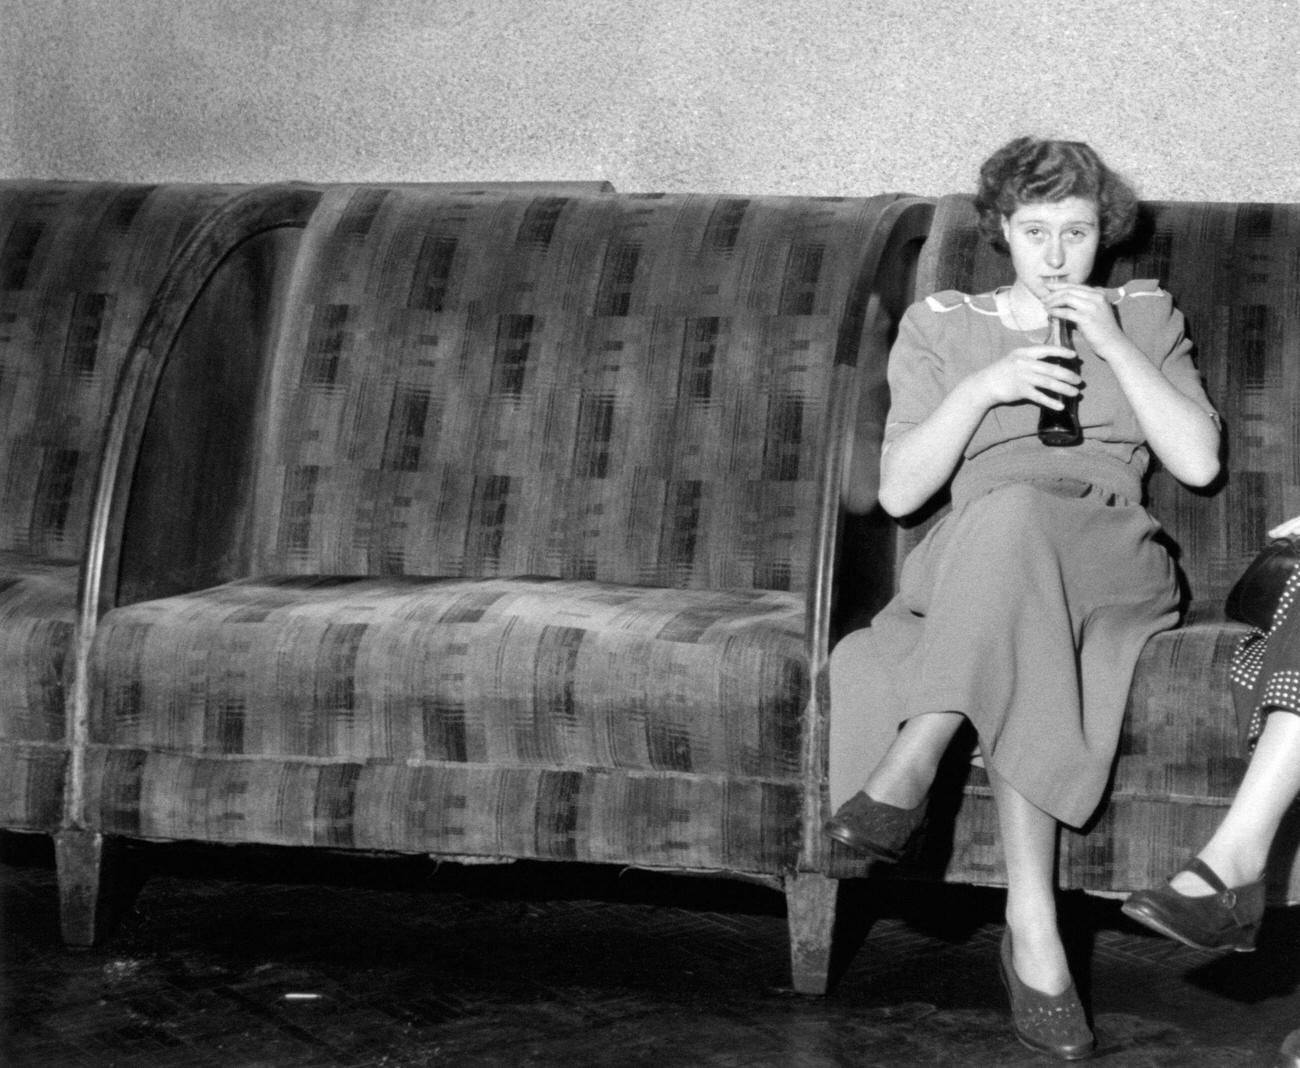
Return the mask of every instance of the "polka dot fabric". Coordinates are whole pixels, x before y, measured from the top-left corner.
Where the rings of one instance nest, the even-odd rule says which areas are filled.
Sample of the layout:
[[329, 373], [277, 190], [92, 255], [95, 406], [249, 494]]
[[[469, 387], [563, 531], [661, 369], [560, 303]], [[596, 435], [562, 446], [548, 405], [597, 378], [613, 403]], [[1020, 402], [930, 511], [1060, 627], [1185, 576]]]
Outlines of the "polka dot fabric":
[[1251, 750], [1263, 729], [1265, 718], [1272, 711], [1281, 710], [1300, 715], [1300, 613], [1295, 610], [1300, 590], [1300, 570], [1292, 574], [1284, 588], [1268, 632], [1255, 630], [1241, 641], [1234, 654], [1230, 673], [1239, 717], [1245, 720], [1244, 743]]

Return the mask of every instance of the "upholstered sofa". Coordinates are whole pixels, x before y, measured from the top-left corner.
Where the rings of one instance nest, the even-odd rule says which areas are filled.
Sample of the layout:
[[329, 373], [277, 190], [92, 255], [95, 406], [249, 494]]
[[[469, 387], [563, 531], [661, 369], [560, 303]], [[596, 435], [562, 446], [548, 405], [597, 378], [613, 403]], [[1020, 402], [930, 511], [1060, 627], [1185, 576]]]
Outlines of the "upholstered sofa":
[[[275, 335], [233, 366], [193, 345], [168, 357], [155, 345], [122, 417], [128, 429], [100, 484], [104, 545], [87, 588], [87, 639], [78, 649], [80, 745], [60, 840], [65, 938], [93, 940], [105, 846], [120, 837], [414, 852], [460, 861], [569, 860], [737, 876], [783, 890], [789, 904], [797, 985], [823, 987], [836, 883], [803, 862], [823, 809], [825, 662], [833, 627], [839, 500], [862, 381], [858, 361], [887, 335], [898, 306], [878, 287], [924, 236], [930, 204], [899, 195], [848, 199], [637, 195], [362, 186], [325, 188], [302, 233], [290, 275], [273, 285]], [[221, 329], [196, 317], [203, 337]]]
[[[1, 590], [0, 827], [56, 834], [64, 939], [85, 945], [101, 934], [101, 896], [115, 841], [137, 839], [420, 853], [459, 862], [582, 861], [746, 879], [786, 895], [795, 989], [825, 990], [839, 881], [869, 874], [866, 864], [822, 836], [833, 719], [825, 672], [830, 647], [889, 598], [899, 560], [933, 517], [897, 525], [874, 507], [874, 470], [888, 397], [883, 372], [893, 325], [909, 300], [941, 288], [985, 289], [1006, 279], [1007, 262], [979, 244], [968, 199], [617, 195], [606, 187], [293, 186], [224, 189], [154, 250], [112, 370], [98, 385], [95, 421], [63, 419], [61, 434], [85, 434], [74, 531], [55, 552], [4, 534], [22, 581]], [[1273, 520], [1300, 512], [1297, 456], [1300, 206], [1148, 203], [1143, 232], [1108, 268], [1110, 281], [1157, 276], [1177, 295], [1227, 431], [1227, 476], [1208, 492], [1188, 492], [1157, 472], [1150, 495], [1187, 575], [1187, 625], [1152, 641], [1140, 662], [1111, 793], [1095, 825], [1063, 840], [1064, 885], [1115, 895], [1162, 878], [1204, 838], [1228, 802], [1242, 767], [1227, 689], [1227, 655], [1244, 628], [1222, 620], [1222, 596]], [[999, 885], [1003, 881], [984, 773], [962, 761], [948, 770], [925, 842], [894, 875]], [[1274, 901], [1300, 901], [1299, 821], [1281, 834], [1269, 874]], [[47, 375], [67, 357], [53, 342], [22, 349], [28, 376]], [[59, 589], [48, 625], [20, 599], [49, 580]], [[29, 244], [0, 231], [0, 273], [12, 278]], [[5, 471], [24, 471], [22, 432], [5, 437]], [[32, 514], [41, 493], [10, 474], [5, 487]], [[69, 262], [40, 284], [79, 291]]]

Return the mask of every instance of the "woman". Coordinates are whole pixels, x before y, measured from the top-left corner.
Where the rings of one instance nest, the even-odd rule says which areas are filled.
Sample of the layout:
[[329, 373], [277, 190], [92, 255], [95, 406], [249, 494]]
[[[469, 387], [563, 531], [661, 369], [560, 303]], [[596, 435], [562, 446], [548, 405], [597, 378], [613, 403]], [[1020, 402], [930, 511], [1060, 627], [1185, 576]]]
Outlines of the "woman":
[[[1200, 949], [1253, 950], [1265, 903], [1264, 874], [1268, 853], [1285, 814], [1300, 793], [1300, 603], [1300, 572], [1295, 572], [1287, 583], [1268, 632], [1253, 630], [1235, 648], [1230, 675], [1245, 751], [1251, 754], [1245, 776], [1225, 816], [1203, 849], [1163, 886], [1133, 893], [1123, 905], [1123, 912], [1155, 931]], [[1300, 1067], [1300, 1030], [1289, 1036], [1279, 1063]], [[1267, 532], [1270, 539], [1300, 535], [1299, 515]]]
[[[1154, 282], [1139, 281], [1111, 291], [1089, 285], [1099, 251], [1128, 237], [1137, 211], [1135, 193], [1084, 143], [1018, 138], [985, 161], [975, 202], [983, 232], [1011, 257], [1015, 283], [983, 295], [941, 292], [908, 309], [889, 362], [891, 401], [881, 460], [879, 502], [893, 516], [909, 515], [950, 484], [953, 508], [905, 560], [898, 594], [867, 629], [845, 636], [832, 656], [832, 801], [866, 781], [826, 824], [827, 834], [877, 859], [896, 860], [920, 823], [940, 757], [965, 719], [973, 723], [995, 797], [1008, 880], [1007, 923], [999, 960], [1017, 1035], [1029, 1047], [1070, 1059], [1087, 1056], [1095, 1042], [1072, 982], [1055, 917], [1055, 848], [1058, 822], [1080, 827], [1099, 803], [1112, 760], [1133, 665], [1149, 636], [1177, 622], [1178, 590], [1174, 565], [1154, 538], [1160, 528], [1140, 504], [1150, 452], [1187, 485], [1204, 486], [1218, 475], [1219, 426], [1190, 356], [1181, 315]], [[1036, 437], [1040, 406], [1060, 410], [1062, 398], [1077, 398], [1084, 441], [1072, 448], [1047, 447]], [[1075, 354], [1046, 342], [1053, 318], [1069, 325], [1080, 360], [1078, 373], [1046, 359]]]
[[[1253, 951], [1264, 906], [1264, 873], [1268, 852], [1285, 814], [1300, 792], [1300, 578], [1299, 571], [1289, 579], [1268, 633], [1253, 629], [1235, 649], [1230, 674], [1237, 713], [1243, 729], [1243, 746], [1252, 755], [1242, 782], [1224, 818], [1204, 848], [1164, 886], [1135, 893], [1124, 904], [1123, 911], [1152, 929], [1196, 948]], [[1269, 531], [1270, 539], [1300, 534], [1300, 515]]]

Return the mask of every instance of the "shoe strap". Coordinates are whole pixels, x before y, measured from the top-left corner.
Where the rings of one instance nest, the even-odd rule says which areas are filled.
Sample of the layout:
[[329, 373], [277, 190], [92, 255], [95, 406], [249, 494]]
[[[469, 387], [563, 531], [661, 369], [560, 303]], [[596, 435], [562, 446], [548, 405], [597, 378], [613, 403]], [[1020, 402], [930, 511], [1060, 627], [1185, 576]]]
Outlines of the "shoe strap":
[[1184, 866], [1183, 870], [1195, 874], [1214, 889], [1216, 893], [1227, 893], [1229, 889], [1217, 873], [1206, 864], [1198, 857], [1192, 857]]
[[1228, 913], [1239, 926], [1249, 926], [1258, 921], [1258, 917], [1252, 920], [1247, 909], [1243, 908], [1240, 891], [1247, 888], [1229, 889], [1217, 873], [1197, 857], [1193, 857], [1182, 869], [1194, 873], [1212, 887], [1221, 900]]

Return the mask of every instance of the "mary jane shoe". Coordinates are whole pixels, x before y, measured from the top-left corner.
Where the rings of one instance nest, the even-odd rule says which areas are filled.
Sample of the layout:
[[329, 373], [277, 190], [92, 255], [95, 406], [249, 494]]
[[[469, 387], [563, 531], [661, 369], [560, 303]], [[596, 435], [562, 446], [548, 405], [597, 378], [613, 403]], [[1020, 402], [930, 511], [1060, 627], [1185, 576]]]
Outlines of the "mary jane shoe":
[[1199, 858], [1192, 858], [1183, 870], [1196, 874], [1214, 889], [1215, 893], [1201, 896], [1184, 895], [1169, 885], [1135, 892], [1123, 903], [1122, 912], [1156, 932], [1192, 947], [1205, 950], [1228, 949], [1240, 952], [1253, 952], [1265, 905], [1265, 888], [1262, 880], [1234, 888], [1228, 888], [1220, 877]]

